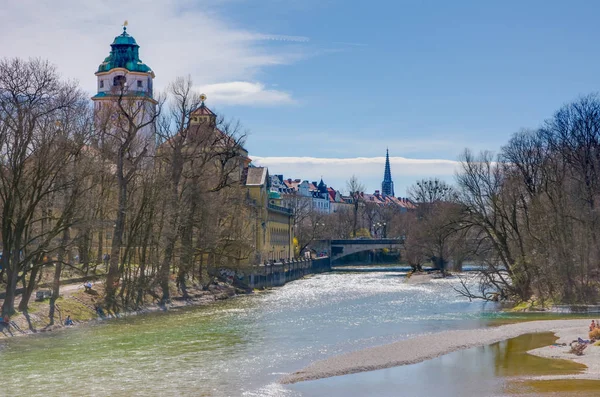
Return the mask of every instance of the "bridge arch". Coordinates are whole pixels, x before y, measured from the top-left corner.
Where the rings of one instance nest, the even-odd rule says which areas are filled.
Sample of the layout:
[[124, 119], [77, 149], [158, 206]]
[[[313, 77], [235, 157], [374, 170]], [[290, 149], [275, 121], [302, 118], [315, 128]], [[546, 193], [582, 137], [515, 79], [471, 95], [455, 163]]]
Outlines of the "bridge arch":
[[344, 240], [329, 240], [330, 256], [332, 262], [346, 256], [361, 252], [375, 250], [390, 249], [390, 250], [403, 248], [403, 240], [399, 239], [348, 239]]

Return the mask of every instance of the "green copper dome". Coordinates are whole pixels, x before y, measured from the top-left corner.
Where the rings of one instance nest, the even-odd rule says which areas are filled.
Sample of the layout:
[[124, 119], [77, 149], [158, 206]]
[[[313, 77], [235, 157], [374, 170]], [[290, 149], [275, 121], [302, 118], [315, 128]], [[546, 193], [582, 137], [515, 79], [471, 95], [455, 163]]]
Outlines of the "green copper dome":
[[124, 68], [130, 71], [139, 72], [151, 72], [151, 69], [139, 59], [139, 46], [136, 42], [135, 39], [126, 32], [126, 27], [124, 27], [121, 35], [117, 36], [111, 46], [111, 50], [110, 54], [99, 67], [97, 72], [107, 72], [112, 69], [117, 68]]

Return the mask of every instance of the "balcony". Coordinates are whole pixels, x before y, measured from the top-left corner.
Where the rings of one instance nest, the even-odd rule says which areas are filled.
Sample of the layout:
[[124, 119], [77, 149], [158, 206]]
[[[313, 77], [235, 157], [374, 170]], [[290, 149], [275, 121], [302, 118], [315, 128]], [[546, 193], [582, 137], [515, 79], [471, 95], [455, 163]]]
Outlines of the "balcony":
[[286, 215], [293, 215], [293, 209], [280, 206], [273, 204], [268, 204], [268, 209], [272, 211], [282, 213]]

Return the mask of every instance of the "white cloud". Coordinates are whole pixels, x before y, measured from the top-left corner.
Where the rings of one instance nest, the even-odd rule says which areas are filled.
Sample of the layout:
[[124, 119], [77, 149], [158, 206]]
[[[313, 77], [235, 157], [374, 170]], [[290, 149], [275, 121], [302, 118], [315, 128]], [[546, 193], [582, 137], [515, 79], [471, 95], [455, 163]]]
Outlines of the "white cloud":
[[[287, 64], [297, 60], [301, 55], [292, 42], [305, 41], [304, 37], [271, 35], [258, 32], [253, 32], [234, 26], [220, 17], [210, 1], [200, 3], [190, 0], [165, 0], [161, 1], [143, 0], [130, 1], [118, 0], [90, 1], [72, 0], [5, 0], [0, 3], [0, 45], [2, 56], [37, 57], [48, 59], [58, 66], [60, 72], [66, 77], [78, 80], [86, 91], [95, 93], [96, 81], [94, 74], [98, 66], [109, 53], [112, 40], [122, 32], [121, 25], [124, 19], [130, 20], [128, 30], [140, 46], [140, 58], [156, 72], [155, 87], [162, 89], [176, 77], [191, 75], [197, 85], [217, 85], [229, 82], [241, 82], [254, 80], [258, 72], [269, 66]], [[291, 103], [289, 94], [265, 89], [260, 83], [246, 83], [260, 86], [262, 102]], [[266, 40], [279, 42], [269, 44]]]
[[212, 84], [200, 87], [199, 91], [206, 94], [211, 103], [234, 105], [251, 105], [255, 106], [274, 105], [282, 105], [294, 103], [289, 93], [276, 90], [266, 89], [264, 85], [260, 83], [256, 83], [240, 81]]
[[[346, 187], [346, 181], [354, 174], [360, 180], [369, 192], [379, 188], [384, 174], [385, 157], [331, 158], [299, 157], [257, 157], [251, 156], [255, 165], [268, 167], [271, 174], [283, 174], [285, 178], [299, 179], [313, 181], [317, 181], [322, 177], [325, 182], [336, 189], [344, 191]], [[456, 171], [459, 167], [459, 162], [450, 160], [430, 159], [414, 159], [399, 157], [390, 157], [391, 170], [397, 196], [404, 195], [407, 187], [422, 178], [435, 177], [451, 182]]]

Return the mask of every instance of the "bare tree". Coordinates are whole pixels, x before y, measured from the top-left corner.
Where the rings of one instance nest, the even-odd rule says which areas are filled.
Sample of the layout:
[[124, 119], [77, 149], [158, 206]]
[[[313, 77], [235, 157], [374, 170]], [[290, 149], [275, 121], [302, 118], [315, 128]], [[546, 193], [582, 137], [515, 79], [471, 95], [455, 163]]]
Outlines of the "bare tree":
[[[163, 252], [160, 274], [160, 283], [162, 291], [161, 303], [166, 303], [170, 299], [169, 284], [169, 273], [174, 261], [177, 241], [181, 241], [177, 278], [177, 284], [187, 298], [186, 278], [192, 270], [195, 256], [194, 230], [203, 199], [212, 200], [218, 197], [217, 192], [239, 186], [241, 179], [241, 164], [245, 157], [242, 145], [246, 134], [241, 132], [239, 123], [225, 122], [223, 118], [218, 117], [205, 107], [202, 97], [193, 91], [193, 82], [188, 78], [178, 78], [169, 86], [170, 112], [162, 118], [158, 131], [162, 142], [159, 152], [160, 165], [165, 176], [164, 181], [168, 189], [167, 199], [164, 204]], [[231, 254], [233, 238], [230, 234], [228, 239], [221, 239], [219, 245], [212, 250], [213, 257], [231, 255], [235, 256], [246, 255], [240, 245], [236, 255]], [[231, 232], [231, 228], [224, 227], [233, 224], [222, 219], [215, 221]], [[207, 197], [206, 193], [214, 193], [214, 197]], [[224, 200], [223, 205], [230, 201]]]
[[353, 210], [353, 216], [352, 237], [356, 238], [356, 234], [358, 229], [358, 215], [359, 209], [363, 202], [364, 185], [360, 183], [357, 177], [354, 174], [347, 182], [347, 189], [352, 200]]
[[597, 202], [600, 195], [599, 173], [600, 161], [600, 101], [596, 95], [589, 95], [564, 106], [538, 130], [515, 133], [497, 158], [485, 152], [477, 158], [467, 151], [463, 159], [463, 170], [458, 176], [460, 199], [466, 210], [463, 222], [467, 225], [469, 238], [477, 242], [477, 258], [486, 265], [481, 274], [479, 292], [472, 294], [463, 288], [465, 295], [487, 299], [506, 298], [525, 300], [533, 296], [540, 301], [550, 299], [567, 303], [594, 302], [599, 296], [597, 286], [600, 280], [598, 237], [599, 214]]
[[464, 241], [458, 241], [455, 237], [460, 226], [461, 210], [460, 206], [456, 203], [456, 194], [453, 187], [437, 178], [425, 179], [417, 182], [408, 189], [411, 200], [417, 204], [417, 218], [411, 234], [405, 243], [412, 260], [417, 268], [420, 264], [418, 257], [421, 255], [433, 261], [435, 266], [445, 275], [447, 263], [457, 246], [464, 245]]
[[155, 142], [154, 131], [155, 123], [160, 113], [163, 101], [162, 99], [157, 102], [150, 98], [142, 98], [129, 92], [128, 86], [124, 83], [113, 88], [113, 101], [106, 103], [101, 112], [96, 113], [96, 124], [97, 132], [101, 137], [102, 149], [112, 152], [110, 160], [115, 164], [115, 176], [117, 188], [117, 209], [111, 247], [110, 264], [106, 280], [106, 294], [105, 298], [107, 307], [112, 310], [117, 310], [115, 295], [122, 271], [119, 265], [121, 259], [121, 250], [126, 223], [129, 185], [136, 176], [141, 167], [145, 165], [150, 166], [150, 155], [154, 149]]
[[[38, 269], [45, 254], [56, 248], [53, 244], [53, 238], [70, 226], [70, 204], [63, 204], [61, 213], [51, 215], [42, 210], [42, 204], [53, 196], [60, 196], [74, 186], [72, 175], [61, 178], [63, 166], [72, 162], [86, 142], [84, 133], [80, 130], [70, 130], [71, 115], [81, 110], [81, 105], [85, 99], [82, 93], [74, 84], [61, 81], [54, 67], [43, 61], [36, 59], [25, 61], [18, 59], [2, 59], [0, 63], [0, 202], [2, 209], [2, 263], [7, 275], [7, 290], [2, 310], [2, 314], [13, 314], [18, 277], [26, 284], [26, 276], [31, 269]], [[30, 295], [33, 288], [26, 289]]]
[[307, 213], [302, 222], [298, 227], [296, 231], [296, 238], [298, 239], [299, 247], [299, 252], [302, 253], [310, 244], [316, 240], [326, 239], [329, 235], [328, 231], [332, 228], [328, 221], [328, 215], [314, 209], [312, 209]]

